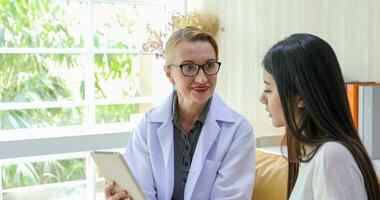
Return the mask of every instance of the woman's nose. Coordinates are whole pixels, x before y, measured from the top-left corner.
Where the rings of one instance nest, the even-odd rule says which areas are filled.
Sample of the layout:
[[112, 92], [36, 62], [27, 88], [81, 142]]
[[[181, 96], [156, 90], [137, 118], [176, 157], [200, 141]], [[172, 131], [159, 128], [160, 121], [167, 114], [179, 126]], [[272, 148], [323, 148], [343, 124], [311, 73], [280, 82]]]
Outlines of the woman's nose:
[[259, 100], [262, 104], [266, 104], [266, 99], [264, 95], [264, 93], [262, 93], [259, 99]]
[[203, 69], [204, 68], [200, 69], [198, 73], [195, 77], [195, 81], [199, 83], [203, 83], [207, 81], [207, 77]]

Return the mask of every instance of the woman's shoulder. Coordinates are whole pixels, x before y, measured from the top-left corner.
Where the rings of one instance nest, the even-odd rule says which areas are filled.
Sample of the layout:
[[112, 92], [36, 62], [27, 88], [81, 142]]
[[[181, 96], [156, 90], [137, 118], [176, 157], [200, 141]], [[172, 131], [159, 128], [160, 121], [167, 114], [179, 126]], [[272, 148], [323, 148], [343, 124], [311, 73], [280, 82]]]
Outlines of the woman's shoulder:
[[338, 142], [332, 141], [328, 141], [330, 142], [325, 142], [320, 148], [321, 151], [335, 151], [343, 153], [349, 152], [347, 148], [342, 144]]
[[321, 151], [327, 152], [332, 151], [342, 153], [349, 153], [349, 151], [346, 146], [345, 146], [341, 143], [333, 141], [328, 141], [330, 142], [325, 142], [320, 148]]
[[330, 164], [337, 165], [341, 165], [349, 163], [347, 162], [355, 163], [354, 159], [351, 152], [349, 151], [347, 147], [342, 144], [338, 142], [330, 141], [332, 142], [327, 142], [322, 145], [319, 149], [315, 156], [316, 156], [316, 160], [317, 160], [324, 163], [328, 165]]

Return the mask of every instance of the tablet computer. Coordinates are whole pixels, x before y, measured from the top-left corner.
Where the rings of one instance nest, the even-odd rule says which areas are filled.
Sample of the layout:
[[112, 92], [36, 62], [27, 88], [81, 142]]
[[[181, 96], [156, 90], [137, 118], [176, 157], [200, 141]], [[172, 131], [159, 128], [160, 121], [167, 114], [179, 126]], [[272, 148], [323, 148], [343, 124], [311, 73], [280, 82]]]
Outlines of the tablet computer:
[[129, 195], [136, 200], [146, 200], [146, 198], [134, 176], [123, 157], [120, 153], [116, 152], [96, 151], [90, 153], [91, 155], [101, 173], [104, 177], [106, 181], [114, 181], [116, 184], [113, 189], [113, 192], [117, 193], [124, 189], [128, 191]]

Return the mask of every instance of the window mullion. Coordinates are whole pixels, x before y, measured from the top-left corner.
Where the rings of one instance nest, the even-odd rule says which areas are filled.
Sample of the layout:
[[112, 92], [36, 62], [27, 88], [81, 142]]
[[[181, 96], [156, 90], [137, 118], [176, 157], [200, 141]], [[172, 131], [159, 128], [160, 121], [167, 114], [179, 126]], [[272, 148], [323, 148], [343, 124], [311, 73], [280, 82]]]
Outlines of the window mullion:
[[38, 109], [57, 108], [70, 108], [84, 106], [86, 105], [86, 102], [82, 100], [78, 100], [80, 101], [55, 101], [35, 102], [16, 102], [4, 103], [0, 103], [0, 111], [9, 110], [15, 110], [34, 109]]
[[[81, 47], [75, 48], [31, 48], [25, 47], [27, 48], [0, 48], [0, 55], [19, 54], [67, 54], [71, 55], [76, 54], [84, 54], [88, 53], [88, 48], [79, 48]], [[114, 54], [120, 54], [141, 55], [156, 55], [155, 53], [151, 52], [143, 52], [137, 49], [129, 49], [107, 48], [95, 48], [94, 46], [94, 53], [99, 54], [105, 53]]]
[[87, 65], [85, 71], [85, 98], [87, 105], [85, 115], [85, 126], [92, 126], [96, 124], [95, 97], [95, 68], [94, 62], [95, 54], [93, 41], [94, 33], [94, 24], [93, 19], [94, 15], [93, 10], [93, 4], [92, 0], [87, 0], [87, 30], [85, 34], [86, 35], [85, 40], [85, 47], [87, 54]]
[[[96, 115], [95, 92], [95, 59], [94, 34], [95, 29], [94, 26], [94, 13], [93, 0], [87, 0], [87, 29], [86, 34], [85, 47], [88, 51], [87, 56], [88, 59], [87, 62], [85, 78], [85, 99], [88, 103], [87, 110], [85, 118], [85, 126], [90, 127], [96, 125]], [[96, 200], [96, 191], [95, 170], [93, 164], [90, 159], [88, 154], [86, 157], [86, 185], [87, 199]]]
[[[76, 100], [71, 100], [73, 101], [55, 101], [33, 102], [14, 102], [0, 103], [0, 111], [13, 110], [36, 109], [59, 108], [72, 108], [76, 107], [87, 106], [88, 101], [80, 100], [74, 101]], [[127, 104], [135, 104], [154, 103], [155, 101], [153, 97], [147, 96], [139, 96], [141, 97], [136, 97], [121, 99], [103, 99], [95, 100], [94, 98], [93, 103], [96, 105], [104, 105]]]
[[3, 54], [81, 54], [85, 53], [85, 50], [82, 48], [0, 48], [0, 55]]
[[86, 173], [86, 177], [87, 197], [86, 199], [96, 200], [96, 176], [95, 169], [96, 171], [95, 164], [92, 160], [90, 155], [87, 152], [86, 159], [86, 167], [85, 171]]

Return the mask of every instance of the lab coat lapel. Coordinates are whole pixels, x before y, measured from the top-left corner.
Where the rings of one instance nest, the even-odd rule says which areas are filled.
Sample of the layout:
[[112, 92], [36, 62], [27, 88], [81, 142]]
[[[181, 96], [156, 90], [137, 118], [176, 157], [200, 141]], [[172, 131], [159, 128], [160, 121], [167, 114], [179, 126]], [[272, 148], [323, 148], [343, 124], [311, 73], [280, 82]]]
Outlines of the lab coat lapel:
[[[171, 199], [174, 183], [174, 147], [173, 134], [172, 111], [172, 106], [173, 96], [176, 92], [174, 90], [171, 95], [165, 100], [163, 104], [159, 106], [156, 110], [154, 110], [151, 116], [149, 121], [152, 122], [159, 123], [157, 129], [157, 133], [159, 144], [161, 148], [164, 164], [165, 182], [165, 186], [166, 190], [165, 199]], [[155, 154], [160, 154], [161, 152], [155, 152]], [[157, 149], [158, 151], [161, 149]]]
[[220, 98], [218, 95], [214, 94], [211, 104], [210, 109], [200, 135], [200, 137], [193, 157], [188, 179], [185, 190], [185, 199], [191, 199], [191, 197], [195, 188], [196, 182], [203, 178], [199, 176], [201, 172], [207, 155], [218, 136], [220, 131], [220, 127], [217, 121], [233, 121], [230, 110], [229, 109]]
[[203, 164], [210, 149], [216, 138], [219, 133], [220, 128], [219, 127], [215, 120], [208, 117], [202, 129], [200, 137], [193, 157], [191, 166], [190, 171], [188, 177], [188, 181], [185, 190], [185, 198], [183, 199], [190, 199], [199, 178], [200, 173], [203, 167]]
[[165, 168], [168, 169], [168, 167], [170, 160], [171, 156], [174, 156], [173, 152], [174, 150], [173, 142], [173, 138], [172, 109], [172, 105], [173, 97], [177, 91], [173, 90], [170, 96], [158, 107], [151, 114], [149, 121], [152, 122], [161, 123], [157, 128], [157, 133], [162, 151], [164, 160]]
[[165, 166], [166, 169], [168, 169], [168, 167], [170, 160], [171, 157], [174, 156], [173, 152], [174, 148], [173, 143], [173, 135], [171, 134], [169, 134], [173, 132], [173, 125], [171, 121], [172, 120], [167, 120], [157, 129], [158, 139], [159, 137], [160, 145], [162, 150]]
[[166, 195], [165, 193], [166, 198], [164, 199], [170, 199], [172, 194], [174, 183], [174, 156], [173, 135], [171, 134], [173, 131], [173, 125], [171, 121], [172, 120], [168, 120], [162, 124], [157, 130], [157, 132], [164, 159], [165, 173], [165, 177], [166, 177], [165, 181]]

